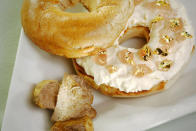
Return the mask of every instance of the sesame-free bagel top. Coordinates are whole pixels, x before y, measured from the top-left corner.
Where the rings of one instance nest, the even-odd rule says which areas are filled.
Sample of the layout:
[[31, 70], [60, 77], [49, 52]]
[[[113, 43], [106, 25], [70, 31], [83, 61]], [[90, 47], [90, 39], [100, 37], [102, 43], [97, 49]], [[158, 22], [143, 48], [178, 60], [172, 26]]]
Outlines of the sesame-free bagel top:
[[[91, 55], [97, 52], [102, 48], [106, 48], [112, 46], [118, 39], [121, 33], [125, 30], [128, 20], [132, 13], [134, 7], [133, 0], [24, 0], [22, 11], [22, 23], [24, 31], [29, 38], [37, 45], [42, 49], [46, 51], [57, 55], [64, 56], [70, 58], [76, 58]], [[73, 13], [65, 12], [65, 9], [72, 6], [78, 2], [82, 3], [90, 12]]]

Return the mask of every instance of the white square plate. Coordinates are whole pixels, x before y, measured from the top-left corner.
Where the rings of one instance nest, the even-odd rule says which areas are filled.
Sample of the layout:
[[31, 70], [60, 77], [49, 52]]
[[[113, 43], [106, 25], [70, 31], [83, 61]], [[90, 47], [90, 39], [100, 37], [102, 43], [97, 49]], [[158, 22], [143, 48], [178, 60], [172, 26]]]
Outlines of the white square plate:
[[[140, 98], [122, 99], [113, 98], [105, 96], [96, 91], [93, 91], [95, 97], [94, 100], [94, 106], [97, 111], [97, 116], [94, 120], [94, 127], [95, 131], [104, 131], [145, 130], [169, 121], [185, 115], [196, 111], [196, 87], [195, 89], [196, 81], [196, 59], [195, 55], [184, 73], [173, 87], [166, 91], [155, 95]], [[51, 126], [50, 119], [51, 112], [40, 109], [33, 104], [32, 99], [32, 92], [34, 85], [42, 80], [55, 79], [61, 80], [64, 72], [74, 73], [73, 67], [71, 61], [67, 59], [49, 54], [41, 50], [29, 41], [22, 29], [19, 44], [16, 60], [7, 102], [2, 129], [2, 131], [40, 131], [49, 130]], [[195, 14], [196, 10], [195, 6], [196, 2], [195, 0], [181, 0], [187, 8], [190, 17], [194, 24], [196, 20]]]

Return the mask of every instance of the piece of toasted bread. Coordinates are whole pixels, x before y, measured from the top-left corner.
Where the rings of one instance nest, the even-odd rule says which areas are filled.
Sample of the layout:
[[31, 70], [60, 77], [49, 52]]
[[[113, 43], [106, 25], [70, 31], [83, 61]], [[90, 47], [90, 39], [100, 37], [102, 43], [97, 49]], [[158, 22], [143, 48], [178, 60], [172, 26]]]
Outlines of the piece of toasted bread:
[[[57, 97], [60, 85], [60, 84], [61, 83], [56, 80], [44, 80], [36, 85], [33, 94], [33, 99], [36, 105], [37, 104], [40, 108], [45, 109], [55, 109], [56, 104], [57, 100]], [[94, 118], [96, 115], [96, 111], [93, 107], [89, 108], [85, 111], [85, 115], [91, 118]], [[77, 82], [81, 83], [81, 86], [87, 86], [85, 82], [84, 81], [80, 81], [81, 79], [80, 77], [72, 75], [72, 77], [74, 77]], [[91, 101], [92, 98], [92, 97], [93, 96], [89, 95]], [[88, 88], [87, 90], [88, 92], [86, 93], [90, 92]]]
[[94, 118], [96, 115], [96, 111], [92, 108], [91, 104], [93, 103], [93, 96], [88, 86], [90, 86], [80, 77], [75, 75], [71, 75], [65, 74], [61, 85], [59, 89], [59, 92], [57, 98], [57, 103], [52, 116], [52, 121], [63, 121], [68, 120], [73, 118], [77, 118], [85, 116], [90, 116], [88, 117]]
[[93, 77], [86, 74], [86, 73], [82, 67], [77, 64], [75, 59], [73, 59], [73, 64], [76, 71], [78, 75], [79, 75], [85, 79], [91, 86], [92, 87], [99, 91], [105, 95], [111, 96], [114, 97], [125, 97], [123, 98], [130, 97], [137, 97], [144, 96], [156, 93], [161, 91], [165, 89], [166, 82], [163, 81], [161, 82], [160, 83], [149, 90], [146, 90], [138, 92], [131, 92], [127, 93], [123, 91], [120, 91], [119, 89], [103, 84], [99, 85], [98, 86], [95, 82]]
[[93, 125], [92, 120], [88, 117], [86, 116], [81, 118], [75, 119], [74, 119], [62, 122], [57, 122], [52, 126], [51, 131], [93, 131]]
[[42, 81], [35, 86], [33, 94], [33, 99], [36, 105], [37, 105], [41, 108], [46, 109], [54, 109], [56, 105], [56, 100], [60, 84], [59, 83], [57, 80], [45, 80], [43, 81]]

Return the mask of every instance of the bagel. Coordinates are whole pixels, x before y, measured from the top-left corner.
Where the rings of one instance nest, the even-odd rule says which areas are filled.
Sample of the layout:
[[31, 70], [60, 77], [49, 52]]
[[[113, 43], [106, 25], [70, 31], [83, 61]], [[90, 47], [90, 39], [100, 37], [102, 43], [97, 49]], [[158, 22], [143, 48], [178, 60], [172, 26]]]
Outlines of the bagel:
[[[119, 38], [120, 34], [124, 32], [126, 28], [126, 24], [133, 11], [134, 7], [134, 0], [24, 0], [24, 1], [21, 13], [22, 19], [22, 24], [24, 31], [29, 38], [37, 45], [42, 49], [53, 54], [63, 56], [70, 58], [77, 58], [91, 55], [96, 53], [103, 48], [109, 47], [116, 43]], [[90, 12], [73, 13], [65, 12], [65, 8], [66, 9], [76, 4], [78, 2], [82, 3]]]
[[[96, 55], [72, 60], [76, 71], [79, 75], [85, 78], [91, 85], [93, 87], [98, 90], [103, 94], [115, 97], [135, 97], [144, 96], [159, 92], [169, 88], [178, 78], [191, 57], [195, 47], [194, 44], [195, 42], [192, 34], [194, 34], [191, 24], [187, 17], [184, 7], [179, 3], [174, 0], [135, 0], [135, 9], [128, 22], [127, 29], [118, 41], [120, 44], [101, 51]], [[145, 38], [147, 42], [141, 49], [127, 48], [120, 45], [124, 40], [133, 37], [140, 37]]]

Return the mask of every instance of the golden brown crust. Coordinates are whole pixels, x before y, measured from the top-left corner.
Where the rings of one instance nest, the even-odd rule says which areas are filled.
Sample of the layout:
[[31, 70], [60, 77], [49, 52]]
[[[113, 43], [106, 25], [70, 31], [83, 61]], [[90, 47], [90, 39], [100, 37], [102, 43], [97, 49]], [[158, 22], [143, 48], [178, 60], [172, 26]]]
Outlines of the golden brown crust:
[[96, 117], [97, 113], [95, 109], [93, 107], [88, 111], [89, 112], [85, 115], [92, 119]]
[[92, 76], [87, 75], [82, 67], [77, 64], [75, 59], [73, 59], [73, 64], [76, 71], [78, 75], [82, 76], [91, 86], [97, 90], [98, 90], [102, 93], [109, 96], [116, 97], [125, 97], [123, 98], [130, 97], [137, 97], [150, 95], [164, 90], [165, 88], [166, 82], [160, 82], [160, 83], [149, 90], [146, 90], [138, 92], [131, 92], [127, 93], [116, 88], [108, 86], [109, 85], [102, 84], [99, 86], [95, 83]]
[[93, 131], [93, 123], [91, 119], [90, 118], [85, 116], [85, 117], [80, 118], [76, 119], [74, 119], [62, 122], [57, 122], [52, 126], [51, 131]]
[[[122, 31], [124, 31], [127, 22], [133, 11], [134, 7], [133, 0], [104, 0], [96, 1], [85, 0], [81, 0], [81, 3], [88, 8], [92, 12], [82, 13], [70, 13], [62, 11], [69, 6], [75, 4], [78, 0], [62, 0], [64, 1], [56, 0], [38, 0], [34, 3], [30, 0], [24, 0], [24, 2], [21, 13], [22, 19], [22, 23], [24, 31], [29, 38], [37, 45], [42, 49], [46, 51], [57, 55], [64, 56], [71, 58], [77, 58], [94, 54], [95, 53], [102, 48], [106, 48], [112, 46]], [[73, 1], [71, 3], [68, 1]]]

